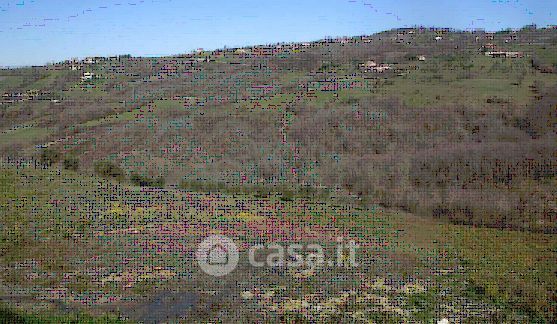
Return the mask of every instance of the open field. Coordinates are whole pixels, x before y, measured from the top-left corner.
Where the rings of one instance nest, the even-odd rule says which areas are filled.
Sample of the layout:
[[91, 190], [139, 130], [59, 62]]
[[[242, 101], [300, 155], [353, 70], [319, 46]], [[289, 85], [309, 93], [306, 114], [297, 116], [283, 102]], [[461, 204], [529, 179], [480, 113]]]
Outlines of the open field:
[[[300, 312], [316, 320], [335, 321], [341, 319], [431, 320], [441, 316], [470, 321], [481, 319], [519, 319], [525, 316], [540, 316], [546, 312], [555, 286], [555, 236], [481, 229], [442, 223], [379, 207], [365, 208], [301, 199], [285, 202], [276, 197], [258, 198], [251, 196], [214, 194], [148, 189], [115, 184], [104, 180], [85, 178], [66, 171], [60, 176], [57, 172], [40, 170], [28, 167], [4, 167], [2, 173], [2, 212], [5, 217], [2, 236], [2, 298], [37, 314], [47, 310], [50, 316], [64, 316], [68, 309], [95, 314], [107, 313], [135, 319], [166, 316], [164, 310], [198, 319], [215, 320], [209, 309], [219, 313], [222, 319], [245, 318], [269, 320], [294, 316]], [[192, 247], [209, 233], [220, 233], [234, 238], [241, 247], [257, 242], [317, 242], [327, 246], [338, 237], [355, 239], [362, 246], [358, 260], [362, 265], [354, 269], [322, 268], [311, 271], [286, 269], [256, 270], [241, 263], [233, 273], [221, 280], [208, 280], [192, 259]], [[191, 311], [178, 312], [171, 303], [190, 305]], [[241, 296], [246, 291], [254, 293], [254, 297], [244, 301]], [[158, 306], [157, 314], [144, 313]], [[519, 302], [521, 308], [509, 307]], [[166, 300], [161, 305], [157, 298]]]

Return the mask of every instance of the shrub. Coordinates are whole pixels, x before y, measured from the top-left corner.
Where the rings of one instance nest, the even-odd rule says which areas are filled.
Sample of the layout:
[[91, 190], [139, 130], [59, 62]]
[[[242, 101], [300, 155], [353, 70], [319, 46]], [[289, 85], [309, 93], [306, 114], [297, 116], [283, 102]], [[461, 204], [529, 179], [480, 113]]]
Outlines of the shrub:
[[79, 161], [77, 157], [73, 156], [68, 156], [64, 158], [63, 163], [64, 169], [75, 171], [77, 171], [77, 170], [79, 166]]
[[262, 185], [257, 185], [253, 187], [253, 190], [255, 198], [268, 198], [271, 194], [271, 190]]
[[292, 201], [295, 197], [295, 192], [291, 190], [286, 188], [282, 190], [280, 200], [283, 201]]
[[194, 191], [209, 191], [207, 192], [216, 191], [223, 191], [231, 193], [239, 193], [240, 189], [232, 186], [226, 187], [224, 183], [220, 182], [214, 182], [194, 180], [189, 181], [184, 180], [180, 183], [179, 188], [183, 190]]
[[153, 178], [142, 176], [134, 172], [131, 173], [130, 179], [132, 183], [138, 186], [145, 187], [163, 188], [165, 182], [163, 177]]
[[110, 161], [97, 161], [94, 165], [94, 169], [96, 174], [102, 177], [111, 178], [113, 178], [117, 180], [122, 180], [124, 177], [124, 171], [117, 165]]
[[42, 151], [41, 156], [41, 163], [46, 164], [44, 165], [50, 166], [55, 163], [57, 163], [60, 159], [60, 154], [58, 150], [51, 148], [47, 148]]

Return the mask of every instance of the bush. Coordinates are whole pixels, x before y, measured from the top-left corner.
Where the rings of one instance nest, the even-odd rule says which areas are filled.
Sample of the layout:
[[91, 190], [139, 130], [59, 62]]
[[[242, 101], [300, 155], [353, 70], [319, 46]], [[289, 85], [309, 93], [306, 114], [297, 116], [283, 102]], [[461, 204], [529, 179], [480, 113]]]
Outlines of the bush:
[[257, 185], [253, 187], [254, 198], [268, 198], [271, 194], [271, 190], [262, 185]]
[[79, 168], [79, 161], [77, 157], [73, 156], [69, 156], [64, 158], [63, 163], [64, 169], [75, 171]]
[[0, 304], [0, 322], [3, 323], [25, 323], [25, 317], [21, 315], [15, 310], [10, 308], [6, 305], [2, 304]]
[[124, 171], [117, 165], [110, 161], [97, 161], [94, 165], [94, 169], [96, 174], [102, 177], [109, 178], [113, 178], [117, 180], [121, 180], [124, 179]]
[[130, 179], [132, 183], [138, 186], [145, 187], [163, 188], [164, 186], [164, 182], [165, 182], [163, 177], [159, 177], [155, 179], [150, 177], [142, 176], [136, 173], [132, 172]]
[[283, 201], [292, 201], [295, 197], [295, 192], [291, 190], [286, 188], [282, 190], [280, 200]]
[[58, 150], [50, 148], [47, 148], [42, 151], [41, 156], [41, 163], [46, 164], [44, 165], [50, 166], [53, 164], [57, 163], [60, 159], [60, 154]]

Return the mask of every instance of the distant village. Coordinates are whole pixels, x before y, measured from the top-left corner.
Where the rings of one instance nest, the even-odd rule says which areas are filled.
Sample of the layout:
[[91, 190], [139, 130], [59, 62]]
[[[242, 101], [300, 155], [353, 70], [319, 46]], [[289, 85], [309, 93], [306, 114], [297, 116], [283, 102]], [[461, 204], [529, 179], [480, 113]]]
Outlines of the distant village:
[[[210, 51], [199, 49], [187, 54], [160, 58], [166, 62], [158, 76], [167, 77], [178, 74], [178, 65], [193, 65], [216, 61], [223, 57], [231, 57], [246, 58], [257, 57], [286, 56], [328, 43], [345, 44], [368, 44], [385, 39], [383, 34], [349, 37], [326, 38], [318, 41], [295, 43], [279, 43], [271, 45], [261, 45], [238, 48], [227, 48]], [[101, 63], [108, 63], [108, 72], [116, 74], [126, 74], [125, 64], [131, 61], [144, 59], [132, 57], [131, 54], [105, 57], [89, 57], [82, 59], [72, 59], [46, 66], [48, 69], [81, 71], [80, 79], [83, 87], [95, 87], [91, 83], [98, 77], [93, 71], [93, 65]], [[478, 51], [489, 57], [511, 59], [522, 58], [526, 55], [522, 52], [507, 50], [494, 44], [496, 33], [479, 30], [469, 32], [476, 35], [475, 40], [478, 44]], [[401, 28], [393, 30], [396, 34], [392, 33], [388, 34], [387, 39], [396, 43], [410, 43], [415, 36], [421, 34], [430, 35], [432, 43], [442, 44], [449, 33], [455, 31], [448, 28]], [[49, 100], [54, 104], [59, 103], [59, 99], [53, 97], [49, 91], [33, 89], [23, 92], [3, 93], [0, 105], [29, 100]], [[401, 73], [391, 64], [379, 61], [371, 57], [359, 64], [359, 69], [362, 73], [379, 74], [390, 72]], [[511, 44], [517, 41], [518, 35], [517, 30], [504, 33], [504, 44]], [[417, 55], [414, 59], [418, 61], [427, 61], [426, 55]], [[557, 26], [549, 26], [545, 28], [557, 29]]]

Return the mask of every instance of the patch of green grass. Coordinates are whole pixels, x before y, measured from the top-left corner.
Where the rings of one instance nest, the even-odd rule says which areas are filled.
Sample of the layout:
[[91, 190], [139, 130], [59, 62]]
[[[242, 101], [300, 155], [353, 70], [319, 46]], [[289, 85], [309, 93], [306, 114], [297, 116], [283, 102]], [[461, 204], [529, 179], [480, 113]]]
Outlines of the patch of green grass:
[[32, 143], [36, 142], [40, 140], [44, 140], [54, 132], [51, 129], [38, 127], [26, 127], [8, 131], [4, 133], [0, 133], [0, 145], [16, 144], [21, 143], [21, 144]]
[[140, 117], [141, 113], [140, 108], [117, 114], [110, 115], [102, 118], [88, 121], [82, 124], [82, 126], [87, 127], [93, 127], [100, 126], [129, 121], [135, 120]]
[[290, 93], [286, 94], [278, 94], [271, 97], [271, 98], [258, 101], [259, 104], [261, 108], [269, 109], [280, 108], [278, 107], [283, 107], [288, 104], [295, 102], [296, 100], [297, 95], [294, 93]]
[[557, 46], [553, 45], [554, 46], [549, 46], [542, 48], [536, 48], [534, 52], [536, 56], [546, 64], [552, 66], [557, 66]]
[[279, 82], [284, 86], [290, 85], [292, 84], [296, 84], [301, 80], [307, 77], [307, 74], [303, 72], [299, 71], [296, 71], [292, 72], [280, 73]]
[[557, 285], [555, 274], [557, 270], [557, 237], [549, 235], [511, 231], [504, 231], [495, 229], [473, 228], [462, 226], [450, 226], [450, 236], [457, 252], [467, 264], [469, 277], [475, 294], [508, 305], [517, 310], [534, 317], [551, 315], [550, 310], [556, 308], [555, 295], [555, 289]]
[[0, 92], [3, 92], [9, 90], [7, 89], [12, 89], [17, 88], [23, 85], [24, 83], [24, 77], [22, 76], [15, 76], [7, 75], [5, 76], [0, 76]]
[[419, 65], [419, 69], [401, 77], [394, 77], [378, 90], [377, 94], [381, 96], [389, 96], [401, 98], [404, 103], [412, 107], [441, 106], [454, 104], [458, 105], [465, 104], [479, 106], [485, 105], [487, 98], [501, 98], [520, 105], [524, 105], [530, 102], [534, 95], [529, 88], [535, 80], [545, 83], [555, 82], [555, 76], [550, 74], [542, 74], [532, 69], [526, 59], [495, 59], [483, 56], [477, 55], [462, 63], [455, 63], [444, 58], [434, 58], [429, 62]]
[[542, 64], [552, 66], [557, 66], [557, 45], [553, 44], [545, 44], [543, 47], [538, 44], [526, 44], [521, 44], [512, 46], [512, 49], [518, 51], [523, 51], [527, 53], [532, 53], [536, 58], [540, 60]]
[[28, 89], [47, 89], [52, 88], [57, 79], [65, 74], [68, 74], [64, 71], [49, 71], [48, 74], [27, 86]]
[[412, 294], [408, 297], [407, 307], [412, 310], [413, 310], [415, 318], [420, 322], [425, 323], [432, 322], [435, 318], [434, 308], [436, 303], [437, 298], [433, 292], [424, 293]]
[[171, 111], [181, 110], [183, 107], [183, 102], [179, 100], [158, 100], [149, 106], [144, 106], [134, 109], [133, 110], [111, 115], [98, 119], [87, 121], [80, 126], [89, 127], [93, 127], [135, 121], [143, 121], [147, 117], [154, 117], [158, 115], [163, 115]]

